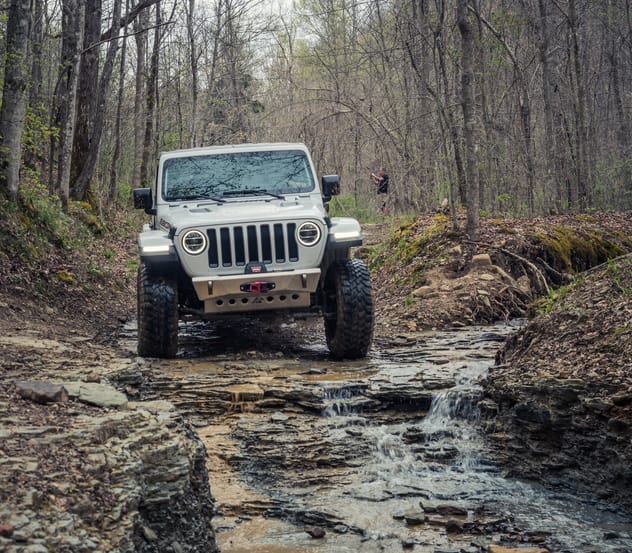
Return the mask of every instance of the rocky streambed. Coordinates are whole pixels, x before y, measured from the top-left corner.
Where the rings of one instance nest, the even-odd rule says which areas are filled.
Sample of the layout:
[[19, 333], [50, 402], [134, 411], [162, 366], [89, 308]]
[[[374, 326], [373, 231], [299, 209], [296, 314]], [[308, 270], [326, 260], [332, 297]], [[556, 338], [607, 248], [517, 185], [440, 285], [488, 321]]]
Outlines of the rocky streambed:
[[[432, 552], [459, 551], [509, 551], [519, 546], [531, 551], [614, 552], [632, 551], [632, 516], [593, 496], [576, 494], [569, 486], [546, 487], [513, 478], [495, 462], [499, 454], [491, 449], [478, 421], [483, 393], [480, 384], [506, 335], [516, 330], [514, 325], [466, 328], [450, 331], [413, 333], [401, 337], [379, 338], [370, 359], [349, 363], [330, 362], [323, 344], [316, 340], [296, 340], [296, 322], [288, 321], [273, 325], [240, 327], [240, 341], [231, 340], [237, 329], [192, 323], [182, 328], [186, 337], [181, 357], [174, 361], [140, 360], [115, 376], [116, 385], [138, 401], [167, 400], [193, 425], [205, 445], [212, 492], [216, 502], [213, 524], [221, 552], [322, 552], [414, 550]], [[128, 327], [128, 347], [133, 348], [134, 328]]]

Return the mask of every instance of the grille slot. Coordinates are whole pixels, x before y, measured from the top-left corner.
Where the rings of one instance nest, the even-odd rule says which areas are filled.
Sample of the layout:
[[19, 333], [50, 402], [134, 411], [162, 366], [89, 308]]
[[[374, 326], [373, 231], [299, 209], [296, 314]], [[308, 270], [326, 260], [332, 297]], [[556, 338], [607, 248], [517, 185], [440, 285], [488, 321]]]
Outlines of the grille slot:
[[279, 264], [299, 262], [299, 249], [296, 237], [296, 223], [277, 223], [273, 224], [267, 224], [236, 226], [230, 226], [208, 229], [207, 234], [209, 241], [208, 255], [209, 267], [214, 268], [242, 267], [251, 262], [262, 262], [267, 265], [275, 263]]

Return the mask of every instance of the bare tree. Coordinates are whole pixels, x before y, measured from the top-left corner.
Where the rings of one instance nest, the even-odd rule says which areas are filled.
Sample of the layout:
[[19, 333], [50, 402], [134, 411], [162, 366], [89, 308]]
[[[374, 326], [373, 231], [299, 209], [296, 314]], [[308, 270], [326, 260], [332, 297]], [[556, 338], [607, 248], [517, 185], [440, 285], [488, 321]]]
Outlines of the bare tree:
[[25, 113], [28, 96], [28, 62], [30, 33], [32, 21], [32, 0], [11, 0], [9, 7], [6, 38], [6, 51], [4, 63], [4, 80], [2, 102], [0, 110], [0, 136], [2, 143], [0, 150], [0, 191], [6, 192], [11, 200], [17, 200], [20, 181], [20, 168], [22, 156], [21, 144]]
[[134, 20], [134, 29], [136, 52], [135, 88], [134, 107], [134, 152], [133, 167], [132, 188], [139, 188], [143, 183], [141, 176], [141, 169], [144, 149], [145, 95], [147, 42], [148, 38], [147, 29], [149, 25], [149, 12], [146, 8], [139, 12], [138, 20]]
[[527, 176], [527, 197], [528, 213], [530, 217], [533, 217], [535, 210], [534, 200], [535, 186], [535, 165], [532, 138], [531, 109], [531, 103], [527, 79], [525, 75], [525, 70], [521, 67], [517, 57], [514, 53], [513, 49], [499, 31], [477, 10], [474, 11], [479, 19], [498, 41], [510, 60], [513, 67], [514, 71], [520, 114], [520, 118], [522, 130], [522, 135], [524, 143], [524, 153]]
[[[110, 168], [110, 174], [108, 196], [108, 203], [112, 204], [116, 199], [118, 188], [118, 167], [121, 151], [121, 140], [122, 112], [124, 100], [125, 86], [125, 75], [127, 47], [127, 31], [128, 25], [127, 21], [123, 27], [123, 40], [120, 55], [118, 81], [118, 91], [117, 95], [116, 108], [114, 132], [114, 148]], [[127, 0], [126, 10], [129, 11], [129, 0]]]
[[140, 171], [140, 183], [147, 183], [149, 161], [152, 148], [154, 133], [154, 122], [158, 81], [159, 59], [162, 17], [161, 14], [161, 3], [160, 1], [155, 4], [155, 19], [154, 40], [150, 62], [150, 69], [146, 85], [146, 102], [143, 149]]
[[97, 111], [98, 100], [97, 95], [99, 75], [99, 61], [102, 14], [102, 0], [85, 0], [84, 25], [82, 45], [77, 85], [75, 127], [73, 137], [73, 144], [70, 179], [70, 195], [75, 199], [83, 199], [81, 190], [78, 186], [79, 177], [88, 159], [94, 122]]
[[477, 145], [474, 96], [473, 69], [473, 58], [474, 48], [472, 27], [469, 18], [467, 0], [457, 0], [457, 22], [461, 36], [461, 96], [464, 124], [464, 133], [466, 149], [467, 208], [467, 224], [466, 231], [472, 241], [477, 241], [479, 236], [479, 183], [477, 169]]
[[[99, 153], [101, 138], [105, 121], [106, 103], [109, 86], [114, 66], [118, 43], [118, 30], [116, 35], [109, 40], [107, 52], [95, 97], [96, 97], [96, 110], [92, 122], [92, 130], [86, 155], [83, 166], [75, 184], [75, 199], [81, 200], [85, 199], [87, 194]], [[114, 0], [113, 9], [113, 18], [115, 21], [120, 19], [121, 15], [121, 8], [122, 0]]]
[[[67, 205], [70, 193], [70, 170], [72, 147], [75, 124], [76, 91], [80, 56], [79, 51], [83, 26], [83, 3], [78, 0], [63, 0], [62, 5], [62, 42], [60, 71], [54, 101], [54, 123], [59, 129], [59, 142], [57, 151], [55, 138], [51, 137], [51, 159], [57, 157], [57, 177], [56, 184], [53, 188], [59, 195], [63, 205]], [[52, 174], [53, 167], [51, 163], [50, 173], [51, 177], [50, 182], [53, 183]]]
[[191, 76], [191, 106], [190, 147], [194, 147], [197, 143], [198, 103], [198, 55], [196, 47], [196, 41], [194, 24], [195, 8], [195, 0], [189, 0], [187, 15], [187, 31], [189, 43], [189, 53]]

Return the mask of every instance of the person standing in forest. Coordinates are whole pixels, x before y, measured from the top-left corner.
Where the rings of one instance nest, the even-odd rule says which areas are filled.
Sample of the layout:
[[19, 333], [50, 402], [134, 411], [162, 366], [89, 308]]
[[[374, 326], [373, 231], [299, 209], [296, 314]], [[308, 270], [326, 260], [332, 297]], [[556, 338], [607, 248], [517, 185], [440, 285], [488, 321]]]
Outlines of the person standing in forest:
[[[372, 172], [370, 175], [371, 180], [376, 188], [376, 192], [378, 195], [383, 194], [387, 194], [389, 186], [389, 177], [386, 171], [385, 167], [381, 166], [377, 174]], [[380, 207], [380, 211], [384, 217], [387, 215], [386, 200], [386, 196], [385, 196]]]

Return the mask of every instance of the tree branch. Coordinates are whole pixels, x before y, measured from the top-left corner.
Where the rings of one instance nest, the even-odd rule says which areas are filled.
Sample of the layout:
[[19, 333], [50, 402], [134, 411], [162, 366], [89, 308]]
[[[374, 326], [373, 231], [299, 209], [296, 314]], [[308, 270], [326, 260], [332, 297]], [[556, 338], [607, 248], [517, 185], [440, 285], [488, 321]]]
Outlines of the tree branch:
[[[123, 17], [119, 21], [118, 25], [115, 24], [109, 29], [102, 34], [100, 38], [102, 40], [98, 44], [111, 40], [117, 31], [133, 22], [141, 11], [157, 3], [160, 0], [142, 0]], [[92, 47], [97, 45], [97, 44], [90, 46]]]

